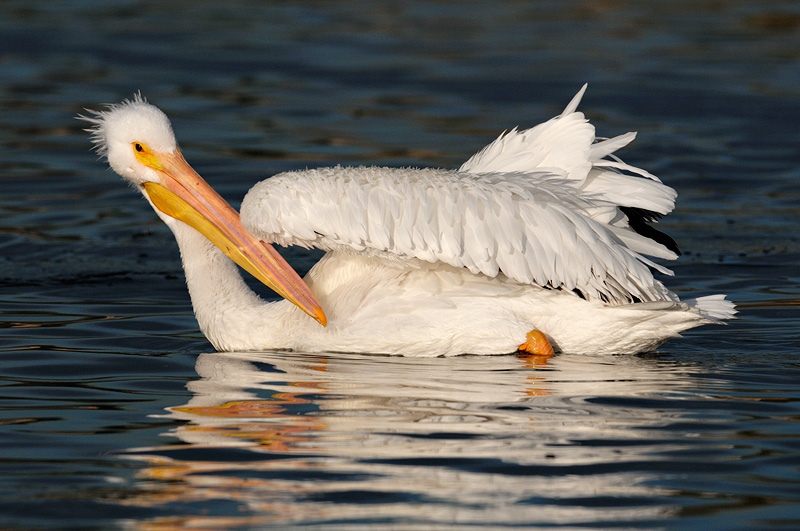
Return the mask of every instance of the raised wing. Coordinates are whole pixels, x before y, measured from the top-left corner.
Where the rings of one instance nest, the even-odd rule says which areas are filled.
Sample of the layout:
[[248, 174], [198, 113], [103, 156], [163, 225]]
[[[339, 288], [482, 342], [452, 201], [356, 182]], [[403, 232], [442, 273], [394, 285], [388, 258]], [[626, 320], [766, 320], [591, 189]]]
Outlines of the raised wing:
[[507, 132], [470, 159], [457, 171], [425, 169], [353, 168], [338, 167], [281, 174], [255, 185], [242, 203], [242, 224], [257, 237], [283, 245], [296, 245], [446, 263], [493, 277], [501, 273], [518, 282], [581, 292], [587, 298], [613, 302], [671, 300], [672, 296], [651, 274], [649, 267], [671, 273], [641, 255], [675, 258], [674, 243], [665, 236], [641, 235], [630, 227], [667, 213], [673, 208], [675, 192], [644, 171], [604, 157], [633, 140], [631, 133], [596, 143], [593, 128], [575, 108], [584, 90], [580, 91], [561, 116], [528, 130]]

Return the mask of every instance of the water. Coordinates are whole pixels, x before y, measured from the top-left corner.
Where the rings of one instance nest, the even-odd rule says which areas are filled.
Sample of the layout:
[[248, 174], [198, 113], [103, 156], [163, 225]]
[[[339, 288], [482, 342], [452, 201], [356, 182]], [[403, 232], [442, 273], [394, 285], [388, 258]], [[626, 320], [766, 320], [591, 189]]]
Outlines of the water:
[[[793, 2], [662, 3], [658, 2], [347, 2], [281, 2], [268, 6], [247, 2], [28, 2], [0, 3], [0, 473], [0, 527], [12, 529], [205, 529], [314, 528], [328, 529], [619, 528], [755, 529], [800, 527], [800, 273], [798, 160], [800, 11]], [[515, 356], [421, 360], [347, 355], [213, 353], [195, 325], [173, 240], [145, 203], [95, 160], [74, 114], [140, 91], [170, 114], [188, 161], [234, 204], [254, 182], [279, 171], [331, 164], [373, 164], [454, 167], [507, 127], [532, 125], [557, 113], [587, 80], [591, 84], [582, 108], [607, 137], [636, 129], [641, 136], [622, 154], [628, 162], [650, 169], [680, 191], [678, 210], [661, 223], [685, 251], [669, 287], [691, 296], [724, 292], [740, 305], [740, 319], [725, 327], [704, 327], [641, 356], [561, 356], [548, 360]], [[293, 249], [286, 256], [302, 272], [316, 256]]]

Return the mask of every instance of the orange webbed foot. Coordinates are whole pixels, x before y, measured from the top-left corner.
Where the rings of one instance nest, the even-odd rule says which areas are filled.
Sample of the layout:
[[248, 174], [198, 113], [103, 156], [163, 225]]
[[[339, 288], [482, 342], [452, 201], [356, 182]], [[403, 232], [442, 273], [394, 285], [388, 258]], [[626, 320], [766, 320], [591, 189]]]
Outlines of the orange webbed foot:
[[538, 330], [534, 329], [526, 334], [527, 341], [517, 348], [521, 351], [529, 353], [537, 356], [550, 357], [554, 355], [554, 349], [545, 335], [545, 334]]

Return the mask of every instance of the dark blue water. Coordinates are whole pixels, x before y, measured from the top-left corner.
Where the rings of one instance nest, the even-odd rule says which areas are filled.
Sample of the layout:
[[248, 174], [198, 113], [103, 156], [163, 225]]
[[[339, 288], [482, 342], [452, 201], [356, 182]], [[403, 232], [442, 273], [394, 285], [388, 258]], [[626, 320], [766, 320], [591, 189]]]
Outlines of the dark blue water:
[[[24, 1], [0, 2], [0, 529], [260, 529], [265, 528], [382, 529], [557, 528], [572, 529], [795, 529], [800, 527], [800, 128], [800, 8], [792, 1], [733, 2], [277, 2], [266, 8], [255, 2]], [[188, 161], [234, 205], [254, 182], [284, 170], [340, 163], [455, 167], [506, 128], [532, 125], [558, 113], [585, 81], [591, 84], [582, 107], [604, 136], [640, 131], [624, 158], [659, 175], [679, 192], [678, 210], [660, 224], [685, 251], [668, 286], [688, 296], [725, 292], [740, 305], [740, 319], [725, 327], [705, 327], [641, 356], [561, 356], [545, 361], [515, 357], [419, 360], [347, 355], [215, 354], [196, 328], [173, 240], [146, 204], [95, 158], [75, 113], [141, 92], [170, 115]], [[286, 256], [302, 272], [315, 257], [293, 250]]]

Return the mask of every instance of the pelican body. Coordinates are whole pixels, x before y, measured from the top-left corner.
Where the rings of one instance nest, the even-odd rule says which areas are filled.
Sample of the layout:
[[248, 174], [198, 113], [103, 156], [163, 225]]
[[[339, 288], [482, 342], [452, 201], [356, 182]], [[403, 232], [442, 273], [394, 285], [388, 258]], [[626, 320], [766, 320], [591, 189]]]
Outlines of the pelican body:
[[[635, 138], [634, 132], [601, 141], [578, 107], [585, 85], [560, 115], [531, 129], [507, 131], [456, 170], [367, 167], [338, 167], [283, 173], [256, 184], [243, 199], [240, 216], [184, 161], [167, 116], [139, 95], [86, 117], [97, 149], [114, 170], [137, 187], [174, 234], [179, 247], [194, 310], [201, 330], [218, 351], [287, 350], [310, 352], [334, 351], [419, 356], [510, 353], [519, 350], [548, 355], [554, 351], [584, 353], [632, 353], [650, 350], [687, 329], [732, 318], [736, 310], [722, 294], [682, 301], [652, 275], [672, 273], [649, 258], [676, 259], [679, 253], [674, 241], [650, 225], [673, 209], [676, 192], [646, 171], [626, 164], [613, 154]], [[321, 249], [326, 253], [302, 280], [279, 255], [271, 243]], [[264, 301], [244, 283], [236, 264], [281, 295], [285, 300]]]

